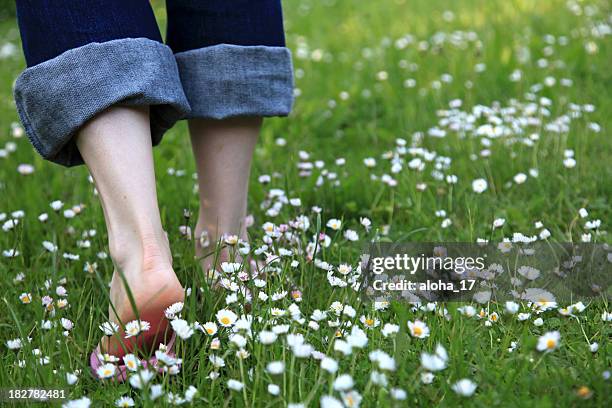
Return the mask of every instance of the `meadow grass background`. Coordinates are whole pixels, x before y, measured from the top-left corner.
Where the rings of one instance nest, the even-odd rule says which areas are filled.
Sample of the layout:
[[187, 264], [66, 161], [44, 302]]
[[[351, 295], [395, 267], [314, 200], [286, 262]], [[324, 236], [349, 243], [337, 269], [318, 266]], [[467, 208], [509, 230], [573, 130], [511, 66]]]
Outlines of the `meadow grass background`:
[[[604, 1], [501, 1], [469, 0], [391, 1], [285, 1], [287, 41], [294, 55], [297, 99], [290, 118], [267, 120], [256, 152], [249, 209], [254, 216], [253, 247], [261, 243], [263, 222], [285, 223], [302, 213], [310, 218], [311, 228], [301, 239], [309, 242], [316, 231], [318, 217], [311, 207], [321, 207], [321, 226], [334, 241], [319, 257], [336, 266], [343, 262], [356, 266], [363, 243], [371, 239], [474, 242], [478, 237], [498, 241], [515, 233], [538, 235], [542, 229], [533, 226], [538, 220], [551, 232], [550, 240], [579, 242], [589, 232], [593, 242], [610, 242], [607, 231], [612, 185], [610, 126], [610, 4]], [[437, 313], [401, 308], [374, 312], [350, 289], [329, 287], [325, 273], [298, 254], [299, 268], [282, 261], [279, 276], [271, 276], [267, 293], [298, 288], [304, 293], [299, 306], [306, 319], [315, 308], [325, 310], [336, 300], [357, 309], [356, 325], [362, 314], [380, 319], [381, 326], [368, 330], [369, 345], [345, 358], [329, 349], [336, 330], [323, 323], [317, 332], [285, 318], [292, 331], [303, 333], [308, 343], [340, 361], [339, 373], [351, 373], [364, 406], [458, 406], [609, 406], [611, 383], [603, 377], [611, 369], [610, 326], [599, 316], [610, 307], [605, 300], [592, 301], [577, 317], [563, 317], [553, 310], [543, 313], [544, 325], [503, 313], [503, 305], [485, 305], [488, 311], [500, 310], [501, 321], [485, 328], [484, 319], [462, 317], [453, 305], [448, 305], [450, 320]], [[84, 166], [68, 170], [41, 160], [15, 126], [18, 120], [11, 94], [12, 83], [24, 67], [16, 24], [7, 12], [0, 24], [0, 149], [0, 212], [8, 221], [15, 210], [26, 213], [15, 228], [0, 231], [0, 250], [18, 249], [19, 256], [0, 258], [3, 288], [0, 304], [0, 384], [4, 387], [63, 386], [74, 400], [87, 395], [96, 406], [112, 405], [119, 396], [131, 395], [139, 406], [157, 406], [128, 384], [101, 384], [88, 373], [87, 355], [101, 337], [97, 326], [106, 319], [105, 283], [112, 275], [112, 263], [95, 255], [107, 248], [102, 212]], [[199, 332], [178, 346], [184, 363], [180, 375], [156, 379], [166, 391], [181, 395], [191, 384], [199, 390], [193, 404], [283, 406], [304, 401], [316, 406], [323, 394], [341, 395], [330, 390], [334, 375], [322, 372], [314, 359], [293, 359], [280, 338], [272, 347], [249, 341], [250, 357], [240, 364], [224, 334], [220, 334], [226, 365], [215, 382], [207, 377], [212, 370], [208, 357], [211, 338]], [[211, 292], [193, 256], [193, 243], [180, 233], [179, 225], [194, 225], [196, 219], [183, 217], [185, 208], [197, 215], [197, 196], [194, 192], [193, 165], [185, 122], [177, 124], [155, 151], [158, 191], [163, 223], [169, 233], [177, 275], [194, 294], [187, 298], [184, 317], [187, 321], [212, 322], [216, 311], [224, 307], [224, 294]], [[498, 139], [448, 131], [442, 138], [429, 135], [439, 124], [440, 112], [456, 99], [468, 113], [474, 105], [509, 107], [514, 99], [526, 106], [531, 100], [549, 111], [550, 116], [537, 112], [543, 123]], [[396, 137], [451, 159], [448, 168], [441, 168], [442, 181], [432, 177], [433, 163], [427, 162], [423, 172], [407, 168], [408, 154], [400, 172], [393, 173], [384, 153], [397, 149]], [[420, 352], [432, 352], [438, 342], [449, 352], [449, 365], [428, 385], [421, 383]], [[373, 366], [366, 353], [379, 347], [395, 357], [397, 370], [387, 373], [389, 386], [379, 387], [368, 382]], [[70, 306], [51, 316], [40, 306], [43, 295], [52, 295], [64, 277]], [[288, 198], [301, 198], [301, 206], [284, 205], [278, 216], [265, 215], [271, 188], [283, 189]], [[534, 349], [539, 335], [552, 329], [561, 331], [561, 348], [543, 355]], [[588, 107], [570, 120], [568, 132], [556, 133], [544, 126], [572, 112], [571, 103]], [[331, 218], [343, 219], [343, 227], [358, 231], [360, 242], [350, 242], [324, 225]], [[407, 332], [405, 320], [425, 320], [432, 333], [427, 339], [414, 339]], [[269, 303], [254, 304], [254, 333], [271, 322]], [[479, 386], [472, 397], [461, 397], [450, 388], [460, 378], [470, 378]], [[577, 211], [582, 207], [603, 224], [595, 231], [587, 231]], [[272, 360], [286, 361], [285, 375], [272, 376], [263, 369]], [[379, 330], [387, 321], [402, 325], [394, 340], [382, 336]], [[5, 344], [9, 339], [32, 337], [20, 350], [9, 350]], [[247, 382], [244, 392], [229, 391], [225, 383], [231, 378]], [[297, 163], [319, 161], [308, 177], [300, 176]], [[90, 248], [78, 247], [83, 231], [95, 229]], [[471, 181], [484, 177], [489, 188], [481, 194], [474, 193]], [[389, 393], [391, 386], [407, 391], [407, 400], [395, 402]], [[62, 316], [76, 323], [67, 337], [58, 323]], [[64, 218], [62, 210], [81, 204], [82, 211], [75, 218]], [[271, 396], [265, 389], [270, 382], [281, 385], [281, 396]], [[575, 168], [563, 165], [567, 149], [574, 150]], [[66, 374], [81, 370], [77, 384], [66, 385]], [[373, 220], [370, 234], [359, 224], [360, 216]], [[51, 241], [60, 249], [52, 254], [43, 248], [42, 241]], [[162, 27], [165, 20], [162, 4], [153, 2]], [[97, 273], [83, 272], [85, 262], [97, 262]], [[33, 165], [33, 174], [19, 174], [19, 164]], [[66, 204], [58, 213], [48, 205], [56, 199]], [[32, 293], [32, 304], [21, 304], [19, 294]], [[495, 218], [507, 220], [503, 228], [491, 229]], [[57, 323], [50, 331], [41, 328], [42, 319]], [[534, 133], [540, 137], [528, 146], [521, 140]], [[271, 184], [258, 183], [259, 175], [272, 175]], [[520, 172], [529, 176], [523, 184], [512, 179]], [[287, 297], [273, 306], [286, 309], [291, 303]], [[397, 183], [394, 187], [380, 180], [385, 173]], [[50, 360], [41, 366], [33, 348]], [[378, 162], [372, 169], [363, 164], [370, 156]], [[79, 260], [64, 259], [62, 253], [79, 254]], [[36, 219], [42, 212], [50, 215], [45, 224]], [[600, 343], [596, 354], [588, 350], [592, 342]], [[513, 353], [507, 350], [513, 340], [520, 344]], [[456, 185], [445, 181], [448, 175], [457, 175]], [[26, 273], [23, 282], [13, 281], [20, 272]], [[254, 377], [249, 381], [247, 372], [252, 366]], [[445, 217], [453, 224], [442, 228]], [[241, 305], [229, 305], [239, 314]]]

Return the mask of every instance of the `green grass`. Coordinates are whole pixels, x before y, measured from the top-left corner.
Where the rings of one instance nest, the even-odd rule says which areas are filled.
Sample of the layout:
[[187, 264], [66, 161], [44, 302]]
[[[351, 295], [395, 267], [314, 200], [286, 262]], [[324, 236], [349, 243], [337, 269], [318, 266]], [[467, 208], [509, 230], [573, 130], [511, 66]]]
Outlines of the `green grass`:
[[[346, 262], [356, 267], [363, 244], [376, 236], [384, 240], [474, 242], [478, 237], [498, 241], [517, 232], [536, 236], [538, 220], [552, 233], [550, 241], [579, 242], [586, 231], [577, 210], [587, 208], [590, 218], [603, 220], [598, 232], [591, 231], [593, 242], [611, 242], [607, 234], [612, 184], [610, 125], [611, 53], [609, 35], [595, 36], [593, 28], [607, 24], [612, 9], [606, 1], [579, 1], [580, 16], [570, 10], [564, 1], [403, 1], [305, 0], [285, 3], [287, 40], [294, 56], [297, 96], [294, 112], [288, 119], [267, 119], [256, 153], [249, 206], [257, 221], [251, 231], [254, 247], [261, 243], [263, 222], [285, 223], [303, 213], [310, 219], [310, 230], [299, 237], [305, 245], [317, 231], [317, 215], [310, 207], [321, 207], [320, 224], [334, 242], [318, 256], [335, 266]], [[436, 313], [411, 310], [400, 305], [386, 311], [372, 311], [352, 289], [330, 288], [324, 273], [297, 253], [298, 267], [291, 268], [289, 259], [281, 261], [278, 275], [271, 275], [265, 293], [299, 288], [304, 294], [299, 306], [307, 321], [314, 309], [327, 310], [335, 300], [357, 308], [356, 319], [342, 318], [358, 325], [361, 314], [379, 318], [382, 326], [368, 331], [368, 346], [346, 357], [332, 350], [335, 330], [322, 321], [318, 332], [284, 318], [278, 319], [305, 336], [307, 342], [340, 362], [338, 373], [351, 373], [364, 406], [590, 406], [610, 406], [610, 382], [602, 375], [611, 369], [610, 324], [602, 321], [601, 312], [611, 309], [605, 300], [592, 300], [578, 317], [563, 317], [555, 310], [544, 312], [541, 328], [503, 312], [503, 306], [492, 303], [484, 307], [501, 314], [500, 321], [487, 328], [482, 319], [459, 316], [455, 304], [448, 304], [450, 320]], [[96, 406], [111, 405], [122, 395], [131, 395], [139, 406], [157, 406], [128, 384], [99, 383], [88, 372], [87, 357], [101, 336], [97, 326], [105, 320], [107, 298], [105, 286], [112, 273], [112, 263], [95, 255], [108, 250], [103, 215], [85, 167], [68, 170], [46, 162], [36, 155], [25, 137], [13, 138], [11, 127], [18, 120], [11, 94], [12, 83], [26, 64], [18, 52], [0, 61], [0, 147], [12, 151], [0, 161], [0, 213], [10, 220], [12, 211], [25, 211], [16, 228], [0, 232], [0, 251], [16, 248], [20, 254], [13, 258], [0, 257], [3, 290], [0, 301], [0, 386], [5, 387], [64, 387], [72, 400], [87, 395]], [[165, 391], [181, 395], [191, 384], [199, 390], [193, 405], [232, 406], [277, 406], [306, 401], [315, 406], [322, 395], [330, 394], [333, 376], [321, 370], [315, 359], [294, 359], [282, 336], [270, 347], [249, 339], [250, 357], [241, 362], [227, 339], [227, 331], [219, 332], [225, 364], [217, 381], [210, 380], [210, 337], [199, 332], [177, 346], [184, 363], [179, 375], [155, 378]], [[185, 286], [193, 288], [182, 317], [188, 321], [214, 321], [216, 311], [224, 307], [225, 294], [210, 289], [193, 257], [193, 243], [180, 235], [178, 226], [196, 223], [183, 217], [184, 208], [197, 214], [198, 199], [192, 188], [194, 167], [185, 124], [181, 122], [167, 134], [155, 154], [161, 217], [170, 237], [175, 269]], [[540, 111], [531, 116], [542, 120], [498, 139], [448, 131], [443, 139], [426, 135], [431, 128], [444, 126], [440, 114], [455, 98], [463, 101], [460, 109], [471, 113], [473, 106], [517, 107], [515, 122], [525, 117], [520, 108], [543, 97], [550, 99], [549, 116]], [[394, 175], [383, 153], [396, 150], [396, 137], [450, 159], [450, 167], [441, 169], [442, 176], [457, 175], [457, 185], [432, 177], [433, 162], [427, 162], [423, 173], [408, 168], [409, 153], [402, 171]], [[420, 353], [432, 352], [439, 342], [449, 353], [448, 368], [437, 373], [431, 385], [421, 383]], [[368, 383], [373, 366], [366, 355], [379, 348], [394, 356], [398, 368], [388, 373], [388, 387]], [[269, 217], [261, 207], [271, 188], [283, 188], [288, 198], [301, 198], [300, 207], [284, 206], [278, 217]], [[272, 303], [254, 300], [253, 334], [271, 326], [270, 307], [289, 308], [289, 298]], [[41, 306], [41, 297], [51, 295], [64, 278], [70, 306], [51, 315]], [[546, 125], [572, 112], [572, 104], [595, 106], [595, 110], [571, 119], [567, 133], [553, 133]], [[538, 336], [553, 329], [561, 333], [560, 348], [544, 355], [535, 350]], [[361, 242], [350, 242], [324, 225], [332, 218], [343, 219], [343, 226], [359, 232]], [[0, 47], [8, 43], [20, 46], [15, 21], [0, 21]], [[325, 165], [306, 178], [299, 175], [300, 150], [310, 153], [310, 163], [320, 159]], [[432, 331], [428, 339], [414, 339], [407, 332], [405, 321], [424, 320]], [[470, 378], [479, 386], [472, 397], [460, 397], [450, 387], [460, 378]], [[83, 211], [71, 220], [52, 210], [48, 203], [60, 199], [67, 208], [82, 203]], [[264, 369], [268, 361], [285, 360], [285, 375], [270, 376]], [[384, 338], [379, 330], [387, 321], [402, 325], [395, 339]], [[473, 179], [486, 178], [489, 188], [480, 195], [471, 190]], [[96, 230], [89, 249], [77, 246], [84, 231]], [[389, 388], [403, 388], [408, 394], [407, 401], [392, 401]], [[566, 149], [573, 149], [577, 166], [567, 169], [562, 162]], [[20, 350], [8, 350], [6, 340], [31, 337]], [[243, 393], [227, 389], [228, 378], [247, 382]], [[58, 319], [65, 317], [76, 323], [68, 336], [64, 336]], [[372, 219], [373, 229], [368, 235], [359, 224], [360, 216]], [[453, 224], [444, 229], [435, 211], [444, 210]], [[78, 383], [68, 386], [64, 375], [81, 369]], [[275, 398], [265, 390], [272, 381], [281, 387], [281, 395]], [[34, 174], [19, 175], [18, 164], [33, 164]], [[22, 292], [32, 293], [33, 303], [24, 306], [18, 298]], [[49, 365], [38, 365], [33, 348], [49, 358]], [[42, 241], [54, 242], [60, 249], [51, 254], [42, 247]], [[398, 182], [393, 188], [378, 180], [386, 173]], [[261, 185], [256, 179], [263, 174], [273, 175], [271, 185]], [[531, 86], [544, 83], [550, 76], [556, 83], [533, 92]], [[521, 172], [529, 176], [524, 184], [515, 184], [512, 177]], [[96, 274], [83, 271], [86, 261], [99, 265]], [[506, 218], [504, 227], [491, 231], [494, 218]], [[576, 392], [585, 385], [593, 394], [584, 400]], [[378, 165], [368, 170], [362, 160], [374, 157]], [[533, 134], [540, 136], [529, 146], [519, 141]], [[42, 319], [57, 323], [50, 331], [41, 328]], [[516, 68], [523, 72], [519, 81], [509, 80]], [[160, 22], [164, 25], [163, 7], [155, 3]], [[80, 255], [76, 262], [64, 258], [64, 252]], [[36, 220], [40, 213], [50, 214], [46, 224]], [[588, 343], [599, 342], [599, 351], [591, 353]], [[513, 353], [506, 351], [513, 340], [520, 344]], [[185, 170], [184, 176], [170, 175], [169, 169]], [[12, 280], [21, 271], [26, 275], [21, 283]], [[490, 156], [480, 156], [488, 140]], [[412, 35], [404, 48], [397, 40]], [[228, 306], [240, 315], [241, 303]], [[407, 79], [414, 79], [416, 87], [404, 87]], [[286, 138], [286, 146], [276, 145], [277, 138]], [[334, 163], [337, 158], [346, 158], [344, 167]], [[425, 191], [417, 190], [417, 183], [427, 183]], [[547, 59], [547, 67], [539, 67], [539, 59]], [[561, 85], [564, 78], [572, 80], [571, 86]]]

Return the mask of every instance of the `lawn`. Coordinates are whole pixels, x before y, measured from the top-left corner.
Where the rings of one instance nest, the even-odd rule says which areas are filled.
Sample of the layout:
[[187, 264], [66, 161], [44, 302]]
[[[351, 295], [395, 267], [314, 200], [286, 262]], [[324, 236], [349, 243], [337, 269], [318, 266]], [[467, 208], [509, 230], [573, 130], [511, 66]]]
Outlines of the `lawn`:
[[[258, 259], [278, 258], [261, 282], [239, 282], [252, 296], [210, 285], [194, 258], [193, 240], [187, 227], [194, 228], [198, 202], [186, 123], [177, 124], [154, 151], [162, 220], [170, 238], [176, 273], [190, 291], [179, 317], [188, 327], [175, 348], [183, 363], [141, 385], [135, 380], [121, 384], [93, 378], [87, 358], [102, 334], [98, 327], [107, 320], [107, 286], [112, 272], [102, 211], [85, 167], [66, 169], [44, 161], [34, 153], [19, 123], [10, 89], [24, 66], [16, 23], [6, 11], [0, 21], [0, 266], [3, 290], [0, 301], [0, 388], [62, 388], [74, 406], [113, 406], [120, 397], [129, 406], [187, 405], [284, 407], [291, 404], [343, 406], [611, 406], [611, 307], [605, 297], [584, 299], [564, 314], [565, 303], [544, 311], [527, 302], [472, 304], [477, 314], [459, 303], [374, 307], [349, 285], [331, 286], [327, 268], [339, 279], [347, 278], [337, 268], [349, 264], [355, 274], [364, 245], [372, 241], [407, 242], [497, 242], [535, 236], [539, 241], [611, 243], [607, 231], [612, 193], [612, 141], [606, 136], [611, 123], [611, 7], [607, 1], [378, 0], [298, 0], [285, 3], [287, 41], [294, 58], [296, 104], [289, 119], [267, 119], [256, 151], [249, 206], [255, 224], [249, 229], [253, 251], [269, 243]], [[218, 312], [232, 311], [239, 319], [232, 327], [222, 327]], [[561, 335], [545, 353], [537, 348], [551, 331]], [[424, 322], [428, 335], [419, 336], [406, 322]], [[166, 20], [161, 2], [153, 2], [161, 25]]]

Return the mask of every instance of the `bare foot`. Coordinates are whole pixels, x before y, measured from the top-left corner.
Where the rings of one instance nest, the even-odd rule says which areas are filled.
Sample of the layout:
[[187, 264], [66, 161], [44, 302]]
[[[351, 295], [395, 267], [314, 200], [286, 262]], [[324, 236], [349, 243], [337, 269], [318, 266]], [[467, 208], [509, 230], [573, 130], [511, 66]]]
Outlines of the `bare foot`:
[[[168, 322], [164, 314], [165, 309], [174, 303], [184, 301], [184, 290], [173, 270], [167, 240], [164, 236], [162, 246], [157, 243], [157, 239], [143, 240], [140, 251], [135, 250], [133, 254], [125, 253], [121, 256], [114, 257], [116, 269], [111, 282], [110, 297], [113, 307], [109, 306], [109, 319], [120, 326], [121, 340], [116, 336], [104, 338], [101, 343], [101, 349], [103, 353], [107, 353], [120, 357], [137, 349], [157, 348], [160, 343], [166, 343], [169, 338], [168, 334], [170, 330]], [[150, 328], [138, 336], [126, 338], [124, 327], [128, 322], [138, 320], [149, 322]], [[125, 283], [127, 284], [137, 310], [133, 308]], [[124, 279], [122, 279], [119, 270], [123, 273]]]

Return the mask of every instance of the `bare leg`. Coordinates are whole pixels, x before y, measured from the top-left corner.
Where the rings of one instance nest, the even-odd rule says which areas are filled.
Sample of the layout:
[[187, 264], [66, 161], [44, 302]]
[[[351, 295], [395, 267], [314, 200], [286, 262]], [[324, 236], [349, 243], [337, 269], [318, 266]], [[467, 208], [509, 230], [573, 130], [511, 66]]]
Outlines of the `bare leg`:
[[[243, 117], [223, 120], [196, 119], [189, 121], [192, 146], [197, 166], [199, 188], [200, 206], [198, 220], [195, 231], [196, 243], [196, 255], [201, 256], [210, 253], [218, 239], [226, 235], [237, 235], [240, 239], [247, 239], [245, 221], [247, 213], [248, 184], [253, 153], [263, 119], [254, 117]], [[202, 248], [199, 238], [203, 232], [207, 232], [212, 248]], [[202, 260], [203, 271], [208, 272], [214, 260], [212, 256]], [[221, 260], [227, 257], [227, 253], [222, 252]]]
[[[157, 201], [148, 107], [112, 107], [87, 123], [80, 131], [76, 140], [78, 148], [94, 179], [101, 201], [108, 231], [110, 252], [115, 268], [111, 283], [110, 298], [118, 314], [109, 309], [109, 318], [113, 321], [126, 323], [136, 318], [120, 273], [124, 276], [138, 308], [138, 318], [151, 322], [151, 327], [145, 338], [165, 330], [167, 324], [163, 318], [163, 309], [173, 303], [183, 299], [183, 289], [173, 270], [168, 241], [162, 228]], [[114, 354], [122, 354], [117, 340], [102, 345]]]

